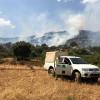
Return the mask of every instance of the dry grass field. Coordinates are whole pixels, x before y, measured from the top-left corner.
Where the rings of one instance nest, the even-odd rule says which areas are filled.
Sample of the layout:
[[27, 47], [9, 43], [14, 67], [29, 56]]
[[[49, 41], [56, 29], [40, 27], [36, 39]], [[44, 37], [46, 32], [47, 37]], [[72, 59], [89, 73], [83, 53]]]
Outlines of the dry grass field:
[[48, 76], [47, 72], [45, 71], [41, 68], [34, 68], [34, 70], [32, 70], [23, 65], [24, 66], [20, 65], [21, 66], [17, 65], [0, 65], [0, 100], [100, 100], [100, 86], [99, 82], [95, 84], [87, 84], [85, 83], [79, 84], [72, 82], [69, 80], [60, 80], [62, 79], [56, 80], [52, 77]]

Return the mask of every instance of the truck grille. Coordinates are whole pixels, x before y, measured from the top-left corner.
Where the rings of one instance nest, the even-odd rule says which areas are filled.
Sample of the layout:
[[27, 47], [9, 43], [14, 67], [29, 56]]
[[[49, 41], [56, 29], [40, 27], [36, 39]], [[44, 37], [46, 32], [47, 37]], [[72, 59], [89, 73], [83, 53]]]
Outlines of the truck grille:
[[99, 71], [99, 69], [97, 68], [93, 68], [95, 69], [89, 69], [89, 71]]
[[99, 77], [99, 74], [90, 74], [91, 77]]

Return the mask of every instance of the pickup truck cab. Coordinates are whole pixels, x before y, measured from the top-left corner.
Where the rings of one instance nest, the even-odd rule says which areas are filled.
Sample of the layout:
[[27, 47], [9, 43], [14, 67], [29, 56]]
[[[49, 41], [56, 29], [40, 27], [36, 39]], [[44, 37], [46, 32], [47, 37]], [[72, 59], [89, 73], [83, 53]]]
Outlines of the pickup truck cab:
[[61, 56], [56, 56], [53, 62], [45, 62], [44, 67], [44, 68], [48, 70], [48, 73], [55, 76], [55, 75], [57, 76], [61, 75], [66, 76], [70, 76], [72, 77], [74, 81], [80, 82], [82, 78], [92, 79], [92, 80], [96, 82], [96, 80], [97, 82], [100, 75], [100, 70], [97, 66], [90, 64], [86, 63], [82, 58], [74, 56], [65, 56], [59, 55]]

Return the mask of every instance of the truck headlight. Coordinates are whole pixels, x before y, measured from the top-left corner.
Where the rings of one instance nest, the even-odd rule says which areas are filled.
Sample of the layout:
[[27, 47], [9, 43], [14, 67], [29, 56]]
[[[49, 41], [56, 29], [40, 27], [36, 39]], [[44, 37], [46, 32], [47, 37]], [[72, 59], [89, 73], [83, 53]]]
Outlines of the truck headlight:
[[83, 68], [82, 71], [89, 71], [89, 69]]

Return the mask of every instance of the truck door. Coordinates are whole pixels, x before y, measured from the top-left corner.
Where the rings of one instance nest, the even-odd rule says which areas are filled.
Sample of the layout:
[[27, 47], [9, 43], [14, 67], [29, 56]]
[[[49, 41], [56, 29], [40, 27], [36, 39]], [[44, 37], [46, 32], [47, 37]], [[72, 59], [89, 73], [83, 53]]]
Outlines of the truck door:
[[66, 58], [67, 59], [63, 58], [60, 58], [59, 61], [59, 63], [57, 64], [55, 69], [57, 70], [55, 70], [56, 74], [61, 75], [69, 75], [70, 77], [72, 68], [71, 65], [70, 60]]
[[72, 68], [70, 60], [68, 58], [64, 58], [64, 63], [67, 67], [66, 66], [66, 71], [67, 75], [69, 75], [70, 77]]

